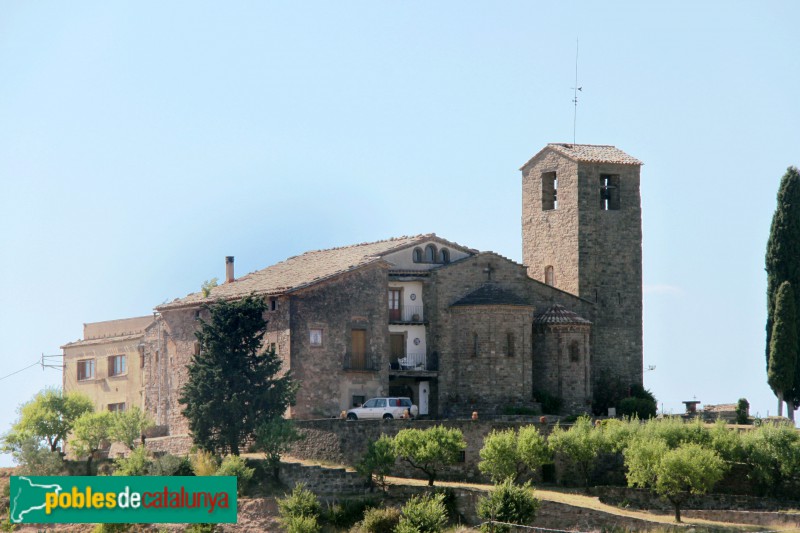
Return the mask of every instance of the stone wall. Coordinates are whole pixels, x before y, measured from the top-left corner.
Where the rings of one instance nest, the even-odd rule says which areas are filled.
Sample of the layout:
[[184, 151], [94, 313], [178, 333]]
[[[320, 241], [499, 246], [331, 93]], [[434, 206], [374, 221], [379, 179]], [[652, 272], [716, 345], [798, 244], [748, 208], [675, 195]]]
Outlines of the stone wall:
[[319, 496], [330, 495], [340, 496], [365, 495], [370, 493], [364, 478], [355, 472], [346, 470], [342, 468], [331, 468], [319, 466], [307, 465], [291, 462], [282, 462], [279, 471], [279, 477], [281, 482], [291, 489], [298, 483], [303, 483], [306, 488]]
[[544, 392], [563, 400], [562, 410], [569, 413], [586, 412], [591, 410], [591, 345], [590, 341], [591, 327], [587, 325], [538, 325], [534, 331], [533, 384], [535, 392]]
[[[291, 368], [295, 378], [300, 384], [296, 404], [292, 409], [292, 417], [301, 419], [338, 416], [342, 410], [352, 407], [352, 396], [357, 395], [368, 398], [388, 394], [389, 345], [388, 328], [387, 274], [385, 266], [377, 264], [345, 275], [292, 295], [291, 302]], [[366, 358], [363, 366], [352, 356], [352, 330], [364, 330], [366, 338]], [[321, 329], [323, 333], [321, 346], [312, 345], [310, 341], [310, 329]]]

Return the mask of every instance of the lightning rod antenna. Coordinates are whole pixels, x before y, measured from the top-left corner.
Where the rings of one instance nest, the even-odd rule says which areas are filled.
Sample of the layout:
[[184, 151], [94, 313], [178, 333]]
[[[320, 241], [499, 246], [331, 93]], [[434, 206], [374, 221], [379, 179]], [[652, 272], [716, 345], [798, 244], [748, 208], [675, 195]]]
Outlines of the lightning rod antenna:
[[573, 144], [577, 143], [576, 142], [576, 132], [577, 110], [577, 105], [578, 101], [577, 94], [578, 91], [582, 91], [582, 87], [578, 87], [578, 63], [579, 41], [576, 36], [576, 47], [575, 70], [575, 83], [573, 89], [574, 93], [573, 100], [574, 107], [573, 122]]

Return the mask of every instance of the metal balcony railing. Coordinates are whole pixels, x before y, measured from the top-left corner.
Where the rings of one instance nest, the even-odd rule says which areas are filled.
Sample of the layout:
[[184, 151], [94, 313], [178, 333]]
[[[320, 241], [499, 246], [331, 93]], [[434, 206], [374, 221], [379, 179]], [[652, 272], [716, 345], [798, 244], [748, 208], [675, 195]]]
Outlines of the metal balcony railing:
[[368, 371], [374, 371], [378, 369], [371, 355], [355, 356], [349, 353], [344, 355], [343, 360], [343, 370]]
[[419, 305], [420, 306], [404, 306], [399, 309], [389, 309], [389, 323], [420, 323], [424, 321], [423, 306]]
[[426, 356], [426, 353], [410, 353], [403, 356], [395, 356], [391, 358], [390, 367], [392, 370], [413, 371], [438, 371], [438, 358], [434, 354]]

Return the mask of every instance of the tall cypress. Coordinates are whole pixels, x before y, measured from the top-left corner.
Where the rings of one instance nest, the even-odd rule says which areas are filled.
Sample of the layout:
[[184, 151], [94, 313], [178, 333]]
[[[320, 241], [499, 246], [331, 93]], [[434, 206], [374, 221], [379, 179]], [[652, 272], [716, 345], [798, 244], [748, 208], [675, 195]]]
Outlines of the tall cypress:
[[[766, 253], [767, 291], [766, 358], [769, 373], [772, 339], [776, 315], [776, 302], [779, 289], [785, 281], [790, 282], [793, 289], [795, 309], [800, 309], [800, 174], [796, 167], [789, 167], [781, 180], [777, 198], [777, 205], [773, 218]], [[794, 382], [784, 399], [794, 407], [800, 405], [800, 376]], [[795, 338], [800, 337], [800, 316], [794, 320]]]
[[793, 419], [794, 400], [791, 395], [795, 386], [796, 375], [798, 367], [798, 345], [797, 312], [794, 291], [790, 282], [786, 281], [780, 285], [775, 301], [773, 328], [770, 341], [770, 353], [768, 369], [768, 383], [777, 396], [787, 402], [787, 409], [789, 416]]

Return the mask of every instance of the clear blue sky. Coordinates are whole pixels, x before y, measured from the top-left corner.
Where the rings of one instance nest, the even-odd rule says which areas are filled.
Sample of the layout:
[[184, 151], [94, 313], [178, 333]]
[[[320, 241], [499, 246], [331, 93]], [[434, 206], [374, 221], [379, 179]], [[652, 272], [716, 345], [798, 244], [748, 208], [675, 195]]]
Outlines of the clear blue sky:
[[[776, 403], [766, 384], [764, 349], [765, 297], [764, 251], [779, 180], [788, 165], [800, 165], [800, 31], [800, 4], [796, 2], [338, 2], [135, 2], [11, 2], [0, 10], [0, 313], [0, 376], [16, 371], [82, 335], [82, 323], [149, 314], [155, 305], [197, 290], [203, 280], [224, 275], [224, 255], [236, 255], [237, 274], [247, 273], [306, 250], [425, 232], [521, 260], [519, 166], [548, 142], [571, 142], [575, 39], [581, 39], [577, 142], [615, 145], [645, 162], [642, 172], [645, 331], [646, 384], [670, 412], [695, 397], [705, 403], [733, 402], [744, 395], [760, 415], [775, 414]], [[60, 383], [60, 371], [33, 368], [0, 382], [0, 432], [15, 419], [15, 407], [46, 385]]]

